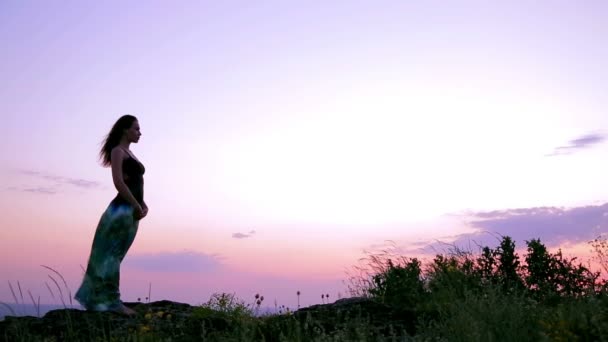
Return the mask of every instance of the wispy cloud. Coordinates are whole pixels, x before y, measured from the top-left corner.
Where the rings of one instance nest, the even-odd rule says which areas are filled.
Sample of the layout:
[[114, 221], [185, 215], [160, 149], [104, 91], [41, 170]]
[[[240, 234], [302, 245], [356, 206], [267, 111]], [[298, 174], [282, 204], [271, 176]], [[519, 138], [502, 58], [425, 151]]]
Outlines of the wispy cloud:
[[232, 236], [234, 238], [239, 239], [243, 239], [252, 237], [257, 232], [254, 230], [249, 231], [251, 232], [244, 234], [246, 233], [239, 233], [241, 232], [233, 233]]
[[578, 150], [584, 149], [603, 142], [606, 138], [606, 136], [602, 134], [593, 133], [591, 134], [587, 134], [575, 139], [571, 140], [568, 145], [564, 146], [557, 147], [553, 152], [546, 156], [552, 156], [570, 154]]
[[[26, 192], [42, 194], [55, 194], [58, 192], [54, 189], [41, 187], [37, 187], [33, 188], [25, 188], [21, 189], [21, 191]], [[18, 189], [13, 187], [13, 188], [10, 189]]]
[[74, 178], [55, 175], [32, 170], [26, 170], [22, 169], [17, 171], [17, 173], [23, 175], [31, 177], [47, 183], [41, 186], [35, 185], [30, 185], [18, 187], [10, 187], [9, 190], [45, 194], [55, 194], [60, 191], [57, 189], [65, 185], [71, 186], [83, 189], [90, 189], [97, 188], [101, 186], [100, 182], [78, 178]]
[[189, 251], [182, 251], [180, 252], [165, 252], [149, 254], [128, 255], [124, 262], [124, 266], [152, 272], [208, 272], [215, 271], [222, 266], [221, 257], [215, 254], [207, 254], [199, 252]]
[[84, 188], [95, 188], [100, 186], [99, 182], [81, 179], [64, 178], [63, 181], [64, 183], [73, 185], [77, 187]]

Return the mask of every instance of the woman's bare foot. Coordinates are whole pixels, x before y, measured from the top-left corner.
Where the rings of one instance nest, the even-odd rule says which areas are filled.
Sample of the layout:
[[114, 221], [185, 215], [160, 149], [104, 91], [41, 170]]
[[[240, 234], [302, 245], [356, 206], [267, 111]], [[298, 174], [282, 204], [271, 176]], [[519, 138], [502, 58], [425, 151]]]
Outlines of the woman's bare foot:
[[122, 315], [129, 316], [133, 316], [137, 314], [138, 313], [134, 310], [130, 308], [129, 308], [123, 304], [119, 304], [121, 305], [115, 309], [111, 310], [111, 311]]

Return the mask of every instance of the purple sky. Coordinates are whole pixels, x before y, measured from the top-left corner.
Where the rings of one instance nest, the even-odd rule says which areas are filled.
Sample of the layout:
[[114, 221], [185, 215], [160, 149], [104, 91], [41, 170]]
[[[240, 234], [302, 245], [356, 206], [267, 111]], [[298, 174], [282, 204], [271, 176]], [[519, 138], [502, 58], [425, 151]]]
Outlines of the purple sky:
[[[123, 296], [132, 301], [153, 281], [158, 297], [197, 303], [216, 291], [235, 292], [246, 299], [256, 292], [293, 305], [296, 291], [303, 291], [306, 303], [319, 302], [318, 293], [344, 294], [344, 269], [354, 265], [364, 252], [391, 239], [409, 253], [421, 253], [440, 241], [467, 243], [471, 239], [492, 242], [492, 234], [514, 235], [518, 242], [540, 236], [554, 248], [566, 245], [583, 252], [587, 240], [604, 231], [608, 184], [608, 136], [608, 2], [600, 1], [481, 2], [345, 1], [178, 2], [10, 1], [0, 1], [0, 76], [0, 137], [0, 281], [18, 281], [47, 300], [45, 263], [63, 272], [72, 289], [77, 288], [99, 217], [115, 193], [108, 170], [100, 167], [96, 159], [100, 141], [120, 114], [138, 115], [144, 136], [132, 150], [146, 166], [146, 198], [151, 210], [124, 265]], [[13, 301], [9, 290], [0, 286], [0, 301]]]

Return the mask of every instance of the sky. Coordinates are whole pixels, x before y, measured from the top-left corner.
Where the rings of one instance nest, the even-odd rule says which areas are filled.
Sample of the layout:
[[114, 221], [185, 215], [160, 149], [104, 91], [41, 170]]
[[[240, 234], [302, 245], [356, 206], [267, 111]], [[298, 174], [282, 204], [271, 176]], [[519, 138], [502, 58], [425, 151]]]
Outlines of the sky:
[[496, 244], [498, 235], [511, 235], [521, 248], [526, 240], [540, 238], [552, 251], [561, 248], [576, 256], [590, 256], [587, 242], [608, 228], [608, 113], [608, 3], [604, 1], [454, 1], [177, 1], [49, 1], [5, 0], [0, 3], [0, 137], [0, 302], [14, 303], [9, 284], [18, 284], [46, 304], [55, 302], [45, 284], [55, 288], [45, 264], [62, 274], [72, 292], [78, 289], [99, 218], [115, 194], [110, 169], [101, 167], [97, 157], [101, 141], [121, 114], [138, 116], [143, 138], [130, 148], [145, 166], [145, 197], [150, 209], [121, 268], [121, 294], [125, 302], [150, 297], [199, 304], [216, 292], [233, 293], [250, 303], [257, 292], [266, 298], [264, 305], [296, 306], [298, 290], [302, 306], [321, 303], [321, 294], [329, 294], [332, 301], [347, 296], [348, 272], [371, 252], [385, 248], [389, 240], [404, 256], [429, 256], [446, 245]]

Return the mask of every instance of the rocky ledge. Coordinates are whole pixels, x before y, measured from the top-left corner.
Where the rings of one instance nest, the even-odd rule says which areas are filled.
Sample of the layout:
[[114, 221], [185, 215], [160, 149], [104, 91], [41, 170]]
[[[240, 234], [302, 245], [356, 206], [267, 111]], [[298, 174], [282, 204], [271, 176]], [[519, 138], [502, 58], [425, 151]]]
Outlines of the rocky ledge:
[[365, 298], [346, 298], [331, 304], [315, 305], [284, 314], [255, 317], [234, 312], [224, 312], [166, 300], [149, 303], [124, 303], [138, 313], [133, 317], [129, 317], [107, 312], [90, 312], [73, 309], [52, 310], [40, 318], [27, 316], [23, 317], [6, 316], [4, 321], [0, 321], [0, 340], [11, 341], [23, 340], [44, 341], [92, 341], [155, 340], [187, 341], [202, 340], [220, 341], [239, 336], [239, 340], [257, 340], [272, 341], [289, 340], [289, 336], [350, 336], [363, 328], [368, 336], [400, 336], [405, 330], [411, 331], [408, 322], [414, 322], [407, 312], [396, 312], [387, 306]]

